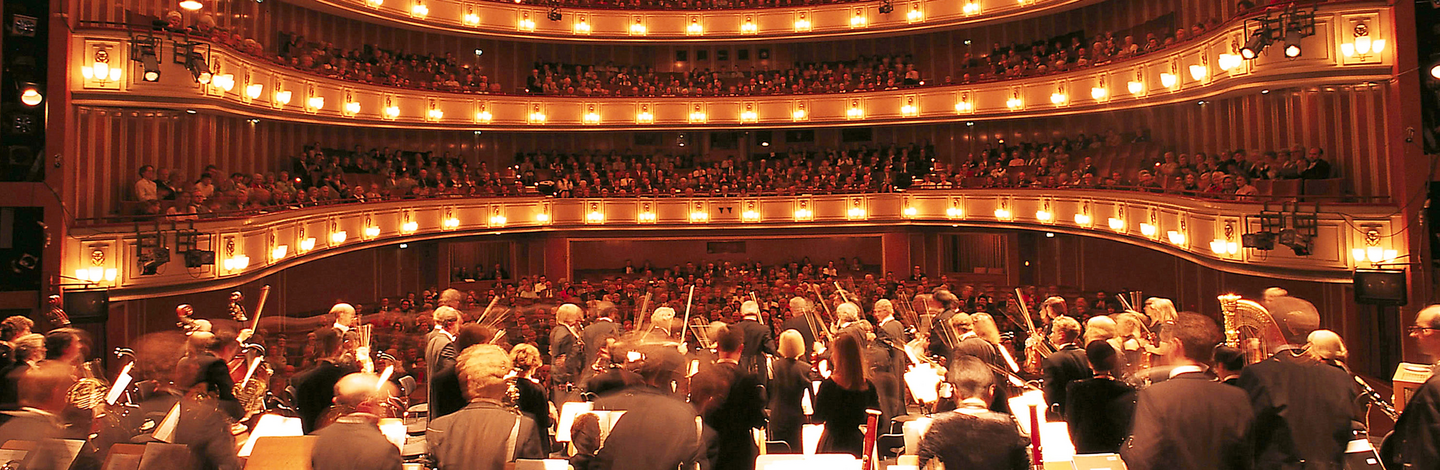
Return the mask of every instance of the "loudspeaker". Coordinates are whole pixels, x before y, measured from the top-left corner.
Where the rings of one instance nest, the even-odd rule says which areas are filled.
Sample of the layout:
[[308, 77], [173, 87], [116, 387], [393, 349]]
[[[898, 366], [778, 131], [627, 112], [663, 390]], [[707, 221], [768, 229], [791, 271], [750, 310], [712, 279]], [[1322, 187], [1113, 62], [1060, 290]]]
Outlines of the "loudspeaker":
[[65, 292], [63, 298], [63, 307], [72, 322], [76, 324], [95, 323], [105, 323], [108, 319], [109, 302], [108, 295], [108, 290], [79, 290]]
[[1364, 269], [1357, 269], [1353, 275], [1354, 299], [1357, 304], [1368, 305], [1405, 306], [1408, 302], [1406, 271], [1402, 270]]

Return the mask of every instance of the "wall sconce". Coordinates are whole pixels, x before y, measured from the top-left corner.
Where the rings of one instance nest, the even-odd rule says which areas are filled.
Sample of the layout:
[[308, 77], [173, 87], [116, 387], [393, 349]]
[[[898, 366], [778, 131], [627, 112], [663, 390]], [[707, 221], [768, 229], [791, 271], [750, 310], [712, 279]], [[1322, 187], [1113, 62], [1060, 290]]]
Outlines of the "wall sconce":
[[803, 104], [799, 104], [797, 103], [795, 108], [792, 112], [792, 121], [803, 121], [808, 118], [808, 114]]
[[[307, 238], [301, 238], [299, 245], [300, 250], [299, 251], [301, 254], [306, 253], [314, 249], [316, 243], [316, 239], [312, 237]], [[303, 231], [302, 234], [303, 237]]]
[[919, 110], [914, 97], [906, 97], [906, 104], [901, 107], [901, 114], [905, 117], [914, 117], [918, 115]]
[[1097, 101], [1101, 101], [1105, 100], [1108, 96], [1108, 90], [1102, 86], [1103, 87], [1092, 87], [1091, 92], [1091, 98]]
[[601, 120], [600, 116], [595, 110], [593, 105], [591, 105], [589, 110], [582, 116], [582, 123], [588, 125], [596, 125], [600, 124]]
[[376, 238], [380, 235], [381, 229], [377, 226], [371, 225], [367, 225], [364, 229], [362, 233], [363, 237], [368, 240]]
[[1208, 67], [1202, 64], [1195, 64], [1189, 66], [1189, 71], [1192, 78], [1196, 81], [1200, 81], [1204, 79], [1208, 74]]
[[641, 211], [637, 216], [637, 221], [640, 223], [654, 223], [657, 219], [657, 215], [652, 211]]
[[1367, 261], [1373, 265], [1378, 265], [1393, 260], [1398, 257], [1398, 251], [1393, 249], [1385, 249], [1379, 245], [1380, 239], [1378, 230], [1372, 228], [1368, 230], [1365, 235], [1365, 241], [1366, 247], [1352, 249], [1352, 255], [1357, 264]]
[[597, 209], [593, 209], [588, 213], [586, 215], [586, 219], [587, 223], [595, 224], [599, 224], [604, 222], [605, 218], [605, 214], [601, 212]]
[[214, 90], [226, 92], [233, 90], [235, 83], [234, 75], [228, 73], [226, 74], [217, 74], [213, 76], [210, 86]]
[[867, 212], [863, 205], [863, 199], [856, 198], [852, 200], [851, 205], [847, 210], [846, 216], [850, 220], [863, 220], [866, 218]]
[[1238, 254], [1239, 246], [1236, 242], [1223, 239], [1215, 239], [1210, 242], [1210, 247], [1213, 253], [1217, 255], [1233, 255]]
[[955, 105], [955, 109], [957, 113], [964, 114], [970, 113], [974, 111], [974, 106], [972, 102], [968, 100], [958, 101]]
[[754, 103], [747, 102], [743, 106], [742, 112], [740, 114], [740, 123], [753, 123], [758, 122], [758, 114], [755, 110]]
[[1125, 221], [1122, 219], [1113, 217], [1108, 219], [1108, 225], [1110, 229], [1114, 231], [1123, 233], [1126, 227]]
[[1133, 95], [1137, 95], [1141, 94], [1144, 90], [1144, 86], [1143, 82], [1139, 81], [1131, 81], [1127, 83], [1128, 91]]
[[704, 222], [708, 221], [709, 217], [708, 213], [702, 210], [692, 211], [689, 215], [689, 220], [693, 223]]
[[282, 244], [275, 247], [271, 249], [270, 253], [271, 263], [276, 262], [281, 260], [285, 258], [288, 254], [289, 246]]
[[325, 101], [324, 97], [318, 96], [310, 96], [307, 101], [307, 110], [311, 112], [316, 112], [320, 110], [324, 107]]
[[846, 112], [846, 119], [853, 120], [864, 118], [864, 110], [861, 108], [859, 100], [851, 100], [850, 105]]
[[912, 219], [918, 217], [918, 209], [913, 206], [907, 206], [902, 209], [902, 215], [906, 218]]
[[1054, 221], [1054, 213], [1050, 211], [1049, 203], [1046, 203], [1044, 208], [1037, 211], [1035, 215], [1037, 220], [1043, 223], [1050, 223]]
[[1217, 64], [1221, 69], [1223, 71], [1229, 71], [1240, 65], [1245, 60], [1239, 54], [1223, 53], [1218, 56]]
[[654, 115], [649, 110], [648, 105], [642, 105], [640, 111], [637, 112], [636, 117], [636, 124], [652, 124], [654, 121]]
[[492, 227], [501, 227], [505, 226], [508, 221], [507, 217], [501, 214], [495, 214], [490, 217], [489, 222]]
[[292, 92], [287, 90], [278, 90], [274, 92], [273, 96], [276, 107], [282, 107], [288, 104], [291, 100], [292, 96]]
[[[525, 32], [534, 32], [536, 28], [536, 23], [530, 16], [530, 11], [524, 11], [520, 13], [521, 17], [517, 21], [517, 30]], [[588, 26], [587, 24], [586, 32], [588, 33]]]
[[491, 122], [494, 116], [482, 106], [481, 110], [476, 112], [475, 119], [477, 123], [487, 124]]
[[796, 221], [805, 221], [809, 220], [814, 216], [811, 210], [803, 207], [794, 211], [794, 217]]
[[799, 12], [794, 23], [794, 32], [806, 32], [811, 31], [812, 25], [804, 12]]
[[691, 20], [686, 29], [687, 35], [696, 36], [703, 35], [704, 29], [700, 22], [700, 18], [697, 16], [692, 16]]
[[998, 208], [994, 211], [994, 215], [997, 220], [1013, 220], [1013, 214], [1004, 200], [1001, 200]]
[[535, 213], [535, 219], [536, 223], [541, 224], [548, 224], [551, 219], [550, 215], [546, 212], [542, 212]]
[[442, 222], [442, 230], [454, 230], [458, 228], [460, 224], [460, 222], [458, 218], [454, 216], [451, 212], [447, 210], [447, 216]]
[[365, 0], [366, 5], [372, 8], [378, 8], [383, 5], [383, 0]]
[[118, 81], [122, 75], [122, 69], [119, 67], [111, 67], [109, 63], [109, 57], [108, 50], [104, 48], [98, 48], [92, 58], [91, 64], [82, 66], [81, 69], [82, 76], [87, 80], [94, 80], [103, 83], [114, 81]]
[[428, 14], [428, 7], [424, 4], [420, 2], [416, 2], [411, 9], [411, 15], [416, 18], [425, 18]]
[[350, 116], [354, 116], [358, 114], [361, 110], [361, 106], [359, 102], [351, 101], [344, 104], [344, 111], [346, 115]]
[[850, 25], [852, 29], [857, 28], [862, 28], [867, 25], [868, 21], [863, 8], [855, 8], [852, 16], [850, 20]]
[[964, 217], [964, 211], [962, 207], [958, 205], [959, 203], [958, 201], [954, 201], [951, 206], [946, 208], [946, 214], [947, 218], [954, 219], [959, 219]]
[[743, 211], [741, 215], [743, 221], [754, 222], [759, 220], [759, 214], [756, 210], [752, 209], [748, 209]]
[[695, 103], [688, 117], [690, 123], [694, 124], [705, 123], [707, 120], [707, 114], [704, 112], [703, 103]]
[[443, 110], [438, 108], [438, 103], [432, 103], [432, 107], [427, 112], [427, 119], [433, 122], [439, 121], [443, 118], [444, 114]]
[[1062, 88], [1051, 94], [1050, 100], [1054, 105], [1058, 106], [1062, 106], [1068, 102], [1068, 94], [1064, 92], [1063, 88]]
[[973, 16], [978, 14], [981, 12], [981, 8], [979, 4], [973, 1], [969, 1], [963, 6], [962, 11], [965, 16]]
[[463, 23], [468, 26], [478, 26], [480, 19], [479, 15], [475, 13], [474, 6], [467, 6], [467, 12], [463, 15], [462, 20]]
[[1364, 57], [1371, 53], [1380, 54], [1386, 48], [1386, 40], [1372, 38], [1369, 31], [1367, 23], [1357, 23], [1352, 30], [1353, 41], [1341, 44], [1342, 54], [1346, 57], [1351, 57], [1357, 55]]
[[532, 111], [528, 114], [527, 119], [528, 123], [533, 124], [545, 124], [547, 117], [543, 111], [540, 104], [536, 104], [532, 106]]
[[1141, 234], [1149, 238], [1154, 238], [1158, 232], [1158, 228], [1154, 225], [1147, 223], [1141, 223], [1140, 226]]
[[758, 27], [755, 22], [753, 16], [746, 15], [740, 27], [740, 34], [745, 35], [752, 35], [758, 33]]
[[341, 230], [332, 232], [330, 236], [330, 240], [333, 245], [337, 245], [342, 244], [346, 241], [348, 236], [346, 231]]
[[418, 223], [412, 220], [406, 220], [401, 226], [401, 232], [406, 235], [415, 233], [418, 229]]
[[647, 34], [647, 28], [643, 21], [643, 17], [637, 16], [636, 15], [634, 23], [630, 24], [629, 30], [630, 34], [636, 36], [643, 36]]
[[398, 106], [397, 106], [392, 103], [384, 108], [384, 114], [386, 118], [392, 120], [397, 119], [400, 114], [400, 110]]
[[1174, 245], [1180, 246], [1184, 246], [1187, 238], [1185, 234], [1179, 231], [1172, 230], [1167, 232], [1167, 236], [1170, 243]]
[[1023, 103], [1022, 99], [1017, 96], [1013, 96], [1007, 100], [1007, 107], [1011, 110], [1018, 110], [1023, 107]]
[[1161, 84], [1166, 88], [1173, 88], [1178, 82], [1176, 75], [1166, 72], [1160, 74]]
[[907, 13], [907, 22], [912, 23], [920, 22], [924, 20], [924, 14], [920, 3], [913, 3], [910, 10]]
[[1074, 217], [1075, 225], [1086, 227], [1090, 226], [1092, 222], [1092, 218], [1089, 214], [1081, 213], [1077, 213]]
[[255, 83], [247, 85], [245, 94], [248, 98], [252, 100], [259, 99], [263, 92], [263, 84]]

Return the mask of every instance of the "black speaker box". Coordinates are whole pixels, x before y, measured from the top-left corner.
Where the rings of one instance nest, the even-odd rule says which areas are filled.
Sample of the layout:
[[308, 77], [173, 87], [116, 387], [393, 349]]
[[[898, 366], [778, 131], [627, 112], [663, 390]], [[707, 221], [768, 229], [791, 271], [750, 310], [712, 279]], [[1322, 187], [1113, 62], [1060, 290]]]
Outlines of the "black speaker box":
[[108, 290], [78, 290], [65, 292], [63, 298], [63, 307], [72, 323], [76, 324], [97, 323], [105, 323], [108, 319], [109, 302], [108, 295]]

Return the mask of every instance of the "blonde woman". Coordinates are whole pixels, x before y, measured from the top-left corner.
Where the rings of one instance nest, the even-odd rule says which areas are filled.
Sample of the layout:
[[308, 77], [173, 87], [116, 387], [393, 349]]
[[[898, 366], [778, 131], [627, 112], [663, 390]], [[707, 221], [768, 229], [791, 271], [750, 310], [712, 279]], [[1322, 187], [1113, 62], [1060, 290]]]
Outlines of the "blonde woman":
[[805, 352], [804, 337], [796, 330], [790, 329], [781, 333], [777, 350], [781, 357], [774, 362], [773, 377], [769, 385], [769, 407], [771, 411], [769, 424], [770, 440], [783, 441], [789, 444], [791, 453], [801, 453], [803, 449], [801, 432], [804, 416], [801, 403], [806, 394], [811, 394], [814, 399], [811, 387], [811, 364], [801, 359]]
[[1149, 317], [1150, 327], [1155, 328], [1168, 322], [1173, 322], [1178, 318], [1178, 314], [1173, 302], [1169, 299], [1154, 297], [1150, 297], [1145, 301], [1143, 309], [1145, 315]]
[[535, 346], [527, 343], [522, 343], [513, 347], [509, 354], [515, 373], [514, 384], [517, 394], [515, 404], [517, 408], [535, 421], [540, 440], [542, 450], [549, 454], [550, 440], [549, 432], [550, 422], [550, 407], [547, 390], [532, 375], [542, 364], [541, 354]]

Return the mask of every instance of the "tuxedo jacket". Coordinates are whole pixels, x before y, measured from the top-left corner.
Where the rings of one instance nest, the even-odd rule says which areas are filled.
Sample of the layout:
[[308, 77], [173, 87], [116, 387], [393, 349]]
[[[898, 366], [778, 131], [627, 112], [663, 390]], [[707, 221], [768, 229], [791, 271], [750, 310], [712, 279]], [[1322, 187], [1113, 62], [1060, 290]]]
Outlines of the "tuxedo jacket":
[[352, 421], [350, 417], [343, 417], [335, 423], [320, 430], [315, 433], [316, 438], [311, 458], [311, 465], [314, 470], [398, 470], [402, 468], [402, 459], [399, 449], [387, 440], [374, 422], [359, 420]]
[[1298, 358], [1289, 351], [1281, 351], [1273, 356], [1243, 369], [1238, 384], [1248, 394], [1255, 416], [1254, 436], [1257, 468], [1298, 470], [1310, 468], [1340, 468], [1347, 443], [1353, 438], [1353, 423], [1358, 419], [1354, 405], [1357, 395], [1355, 384], [1347, 372], [1325, 363]]
[[1182, 373], [1166, 381], [1152, 385], [1139, 393], [1131, 435], [1120, 453], [1130, 470], [1247, 470], [1253, 468], [1252, 445], [1248, 432], [1254, 420], [1248, 398], [1243, 390], [1216, 382], [1202, 372]]
[[1066, 345], [1042, 361], [1044, 376], [1044, 394], [1052, 416], [1057, 419], [1062, 419], [1065, 414], [1066, 394], [1068, 385], [1074, 381], [1093, 377], [1093, 372], [1090, 368], [1085, 351], [1072, 343]]
[[1403, 412], [1396, 422], [1392, 434], [1385, 439], [1381, 452], [1385, 467], [1389, 469], [1433, 469], [1440, 468], [1440, 376], [1432, 375], [1414, 394], [1406, 404]]
[[774, 337], [770, 328], [754, 320], [745, 319], [732, 325], [732, 327], [737, 327], [741, 330], [744, 342], [740, 360], [742, 368], [747, 372], [763, 377], [768, 376], [762, 354], [777, 355]]

